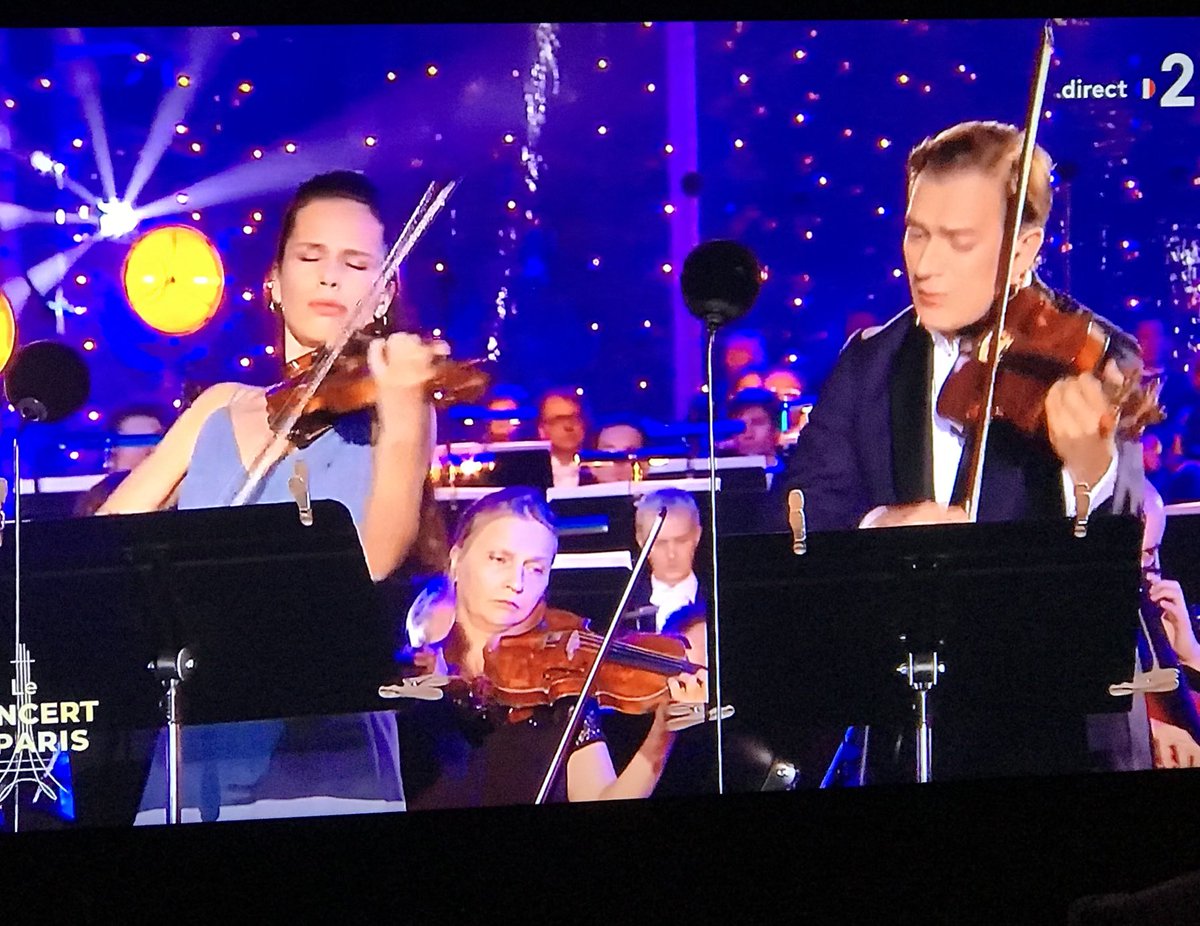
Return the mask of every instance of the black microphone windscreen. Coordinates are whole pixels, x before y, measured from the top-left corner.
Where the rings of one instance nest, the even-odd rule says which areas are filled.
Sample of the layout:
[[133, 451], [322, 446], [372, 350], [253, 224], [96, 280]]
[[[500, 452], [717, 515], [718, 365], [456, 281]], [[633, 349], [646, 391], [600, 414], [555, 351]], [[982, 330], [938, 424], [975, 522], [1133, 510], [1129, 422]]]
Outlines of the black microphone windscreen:
[[692, 315], [714, 326], [738, 319], [748, 312], [757, 296], [762, 282], [760, 266], [753, 253], [741, 243], [728, 240], [714, 240], [702, 244], [693, 249], [685, 260], [681, 275], [681, 285], [685, 304]]
[[65, 418], [81, 408], [86, 401], [90, 391], [90, 376], [87, 366], [79, 354], [72, 349], [58, 342], [44, 340], [34, 342], [23, 348], [12, 361], [4, 375], [4, 387], [7, 400], [29, 420], [52, 422]]

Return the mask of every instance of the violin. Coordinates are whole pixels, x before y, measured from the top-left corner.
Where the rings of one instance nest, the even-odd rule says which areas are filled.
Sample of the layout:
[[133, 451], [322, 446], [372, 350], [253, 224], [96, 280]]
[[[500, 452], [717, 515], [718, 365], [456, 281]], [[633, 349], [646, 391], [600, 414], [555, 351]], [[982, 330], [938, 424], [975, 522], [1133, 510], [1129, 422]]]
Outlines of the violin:
[[[484, 651], [484, 675], [474, 683], [453, 677], [447, 689], [461, 695], [463, 687], [476, 703], [484, 700], [511, 708], [510, 720], [521, 721], [531, 708], [553, 704], [564, 698], [578, 697], [604, 637], [590, 630], [588, 620], [564, 609], [544, 608], [542, 620], [532, 629], [519, 635], [501, 637]], [[682, 673], [697, 673], [705, 667], [686, 659], [690, 644], [683, 636], [642, 632], [621, 632], [614, 640], [596, 676], [592, 694], [601, 706], [630, 714], [652, 714], [660, 705], [672, 700], [668, 679]]]
[[[409, 253], [444, 206], [457, 183], [453, 181], [439, 188], [437, 183], [430, 184], [417, 207], [387, 255], [367, 294], [359, 301], [329, 344], [289, 364], [289, 379], [268, 391], [269, 424], [272, 438], [261, 450], [228, 500], [230, 508], [246, 504], [273, 466], [292, 446], [305, 447], [332, 426], [338, 415], [374, 404], [375, 388], [367, 360], [367, 349], [371, 341], [385, 332], [385, 307], [391, 303], [388, 290]], [[361, 318], [374, 307], [370, 321], [364, 327]], [[343, 374], [327, 386], [327, 380], [335, 370]]]
[[[339, 416], [373, 407], [377, 397], [377, 388], [368, 366], [367, 353], [371, 340], [388, 336], [387, 325], [382, 317], [356, 331], [303, 407], [289, 434], [290, 443], [301, 449], [309, 445], [332, 426]], [[478, 401], [489, 385], [489, 376], [481, 368], [481, 361], [454, 361], [445, 356], [435, 359], [434, 377], [427, 385], [428, 396], [438, 410], [457, 403]], [[278, 420], [308, 387], [313, 371], [320, 368], [327, 348], [321, 348], [288, 362], [285, 368], [285, 379], [267, 389], [268, 412], [272, 420]]]
[[1148, 717], [1184, 730], [1195, 742], [1200, 743], [1200, 713], [1197, 702], [1200, 697], [1192, 689], [1185, 677], [1180, 664], [1165, 632], [1160, 615], [1162, 608], [1151, 600], [1149, 570], [1144, 570], [1141, 585], [1141, 613], [1149, 659], [1139, 653], [1142, 663], [1150, 662], [1149, 671], [1164, 669], [1174, 674], [1177, 680], [1176, 688], [1168, 691], [1152, 690], [1148, 692], [1146, 703]]
[[[1091, 313], [1069, 300], [1036, 284], [1021, 289], [1008, 302], [991, 414], [995, 419], [1005, 420], [1025, 434], [1044, 437], [1046, 433], [1045, 398], [1051, 386], [1061, 378], [1091, 373], [1100, 378], [1110, 349], [1110, 335]], [[989, 329], [971, 356], [947, 378], [937, 400], [937, 413], [967, 429], [977, 429], [982, 418], [994, 333]], [[1112, 426], [1121, 437], [1136, 439], [1147, 426], [1165, 418], [1158, 402], [1159, 383], [1143, 386], [1140, 359], [1125, 363], [1123, 384], [1112, 398], [1118, 412]], [[979, 326], [993, 324], [991, 315]]]
[[[1006, 207], [1003, 245], [996, 270], [995, 298], [986, 318], [976, 327], [987, 331], [970, 358], [947, 379], [937, 399], [938, 413], [972, 431], [964, 506], [970, 520], [976, 521], [990, 426], [994, 419], [1005, 418], [1023, 431], [1048, 438], [1044, 409], [1046, 396], [1053, 384], [1065, 376], [1089, 373], [1099, 375], [1109, 353], [1109, 335], [1088, 312], [1071, 311], [1041, 287], [1027, 286], [1014, 292], [1011, 285], [1036, 147], [1036, 139], [1053, 49], [1053, 33], [1049, 19], [1045, 23], [1029, 97], [1017, 168]], [[1116, 431], [1131, 438], [1164, 416], [1157, 403], [1158, 386], [1142, 389], [1140, 357], [1133, 349], [1132, 360], [1116, 355], [1123, 382], [1110, 397], [1112, 409], [1101, 423], [1110, 435]]]

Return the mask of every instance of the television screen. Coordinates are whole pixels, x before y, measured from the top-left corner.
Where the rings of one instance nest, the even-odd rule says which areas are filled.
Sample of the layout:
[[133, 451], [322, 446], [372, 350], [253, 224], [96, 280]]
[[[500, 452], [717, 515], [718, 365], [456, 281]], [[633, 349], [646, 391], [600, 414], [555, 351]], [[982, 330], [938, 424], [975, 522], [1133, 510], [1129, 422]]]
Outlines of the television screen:
[[[861, 20], [0, 29], [0, 359], [4, 364], [0, 628], [6, 696], [0, 699], [0, 810], [6, 830], [258, 819], [874, 785], [1185, 767], [1200, 758], [1197, 521], [1200, 172], [1194, 66], [1200, 19]], [[48, 341], [83, 361], [45, 360]]]

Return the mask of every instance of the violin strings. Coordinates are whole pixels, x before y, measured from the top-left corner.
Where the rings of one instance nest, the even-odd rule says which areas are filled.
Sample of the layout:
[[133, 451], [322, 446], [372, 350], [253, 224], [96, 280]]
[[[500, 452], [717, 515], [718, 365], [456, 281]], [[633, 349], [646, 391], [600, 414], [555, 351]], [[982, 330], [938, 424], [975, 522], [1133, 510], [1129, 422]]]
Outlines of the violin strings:
[[[635, 668], [644, 668], [657, 673], [660, 669], [667, 670], [663, 674], [677, 674], [683, 671], [691, 664], [684, 660], [677, 659], [637, 645], [620, 642], [615, 642], [611, 645], [610, 652], [615, 655], [621, 655], [640, 662]], [[599, 652], [599, 646], [596, 638], [582, 637], [583, 648], [585, 652], [594, 653]]]

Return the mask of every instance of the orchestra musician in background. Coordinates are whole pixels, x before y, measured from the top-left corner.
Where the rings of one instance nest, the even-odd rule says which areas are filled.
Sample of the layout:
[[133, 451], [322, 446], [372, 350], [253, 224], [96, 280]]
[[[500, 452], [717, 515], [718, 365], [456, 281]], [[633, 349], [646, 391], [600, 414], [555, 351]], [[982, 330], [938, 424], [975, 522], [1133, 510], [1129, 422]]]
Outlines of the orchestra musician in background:
[[567, 487], [594, 484], [595, 478], [586, 467], [582, 468], [577, 455], [584, 446], [587, 432], [587, 423], [582, 403], [573, 391], [565, 389], [552, 389], [543, 394], [538, 407], [538, 438], [550, 442], [553, 483], [554, 487]]
[[[550, 509], [536, 490], [510, 486], [475, 501], [457, 525], [447, 580], [410, 614], [411, 661], [419, 675], [459, 679], [469, 684], [469, 694], [412, 704], [412, 710], [400, 709], [402, 755], [410, 809], [483, 806], [533, 802], [564, 729], [573, 698], [521, 710], [502, 707], [491, 698], [484, 652], [506, 637], [517, 637], [540, 628], [546, 618], [546, 592], [559, 541]], [[620, 774], [615, 773], [596, 700], [590, 698], [551, 799], [575, 801], [649, 797], [656, 786], [675, 737], [667, 728], [666, 703], [659, 706], [638, 749]], [[680, 700], [705, 700], [703, 676], [682, 675], [668, 680], [669, 690]]]
[[77, 517], [89, 516], [95, 513], [136, 466], [151, 455], [154, 449], [154, 443], [143, 445], [121, 443], [121, 438], [162, 435], [171, 421], [171, 417], [152, 404], [126, 406], [114, 416], [114, 433], [117, 439], [116, 444], [106, 452], [105, 459], [106, 476], [77, 500], [73, 513]]
[[[1145, 494], [1142, 568], [1148, 581], [1148, 600], [1157, 607], [1159, 614], [1149, 613], [1142, 616], [1147, 620], [1160, 619], [1168, 642], [1180, 667], [1179, 696], [1195, 700], [1200, 689], [1200, 645], [1182, 588], [1178, 582], [1162, 577], [1159, 552], [1166, 526], [1166, 514], [1162, 496], [1148, 483]], [[1153, 759], [1155, 767], [1194, 767], [1200, 765], [1200, 746], [1191, 733], [1156, 716], [1155, 702], [1168, 696], [1151, 691], [1145, 697], [1150, 700], [1151, 714], [1149, 721]]]
[[743, 429], [731, 439], [717, 445], [723, 449], [734, 449], [739, 456], [764, 456], [768, 470], [774, 469], [779, 462], [781, 454], [781, 404], [775, 394], [766, 388], [748, 388], [736, 393], [728, 402], [728, 418], [742, 422]]
[[[513, 418], [493, 418], [486, 421], [482, 439], [484, 443], [500, 443], [525, 439], [525, 423]], [[525, 403], [526, 397], [523, 391], [515, 387], [494, 387], [491, 391], [491, 396], [485, 406], [489, 412], [518, 411]]]
[[[293, 502], [289, 481], [292, 458], [306, 462], [311, 499], [336, 499], [348, 508], [360, 538], [371, 577], [380, 582], [396, 571], [415, 550], [435, 552], [436, 539], [423, 536], [421, 515], [433, 503], [428, 484], [434, 414], [427, 393], [436, 357], [445, 353], [445, 344], [425, 344], [414, 334], [396, 333], [372, 341], [366, 358], [378, 393], [374, 408], [345, 415], [304, 449], [291, 448], [268, 472], [250, 503]], [[201, 820], [346, 813], [403, 809], [394, 718], [389, 711], [343, 717], [184, 727], [186, 782], [197, 789], [185, 795], [185, 807], [199, 807]], [[349, 322], [349, 313], [367, 296], [382, 266], [388, 244], [377, 191], [366, 178], [356, 172], [340, 171], [313, 177], [297, 190], [284, 214], [280, 237], [266, 285], [269, 309], [279, 320], [284, 362], [290, 362], [334, 339]], [[141, 462], [98, 511], [102, 514], [154, 511], [177, 491], [180, 509], [225, 506], [246, 478], [253, 462], [272, 442], [265, 389], [224, 382], [207, 389], [181, 414], [149, 457]], [[162, 822], [162, 748], [158, 748], [139, 822]]]
[[[629, 452], [641, 449], [645, 446], [645, 436], [641, 429], [635, 425], [624, 421], [618, 421], [603, 426], [596, 435], [596, 450], [607, 452]], [[627, 460], [613, 460], [590, 464], [588, 468], [598, 483], [627, 482], [633, 480], [633, 463]]]
[[647, 559], [648, 575], [643, 573], [631, 591], [626, 610], [641, 615], [634, 620], [638, 629], [651, 632], [663, 632], [667, 619], [678, 610], [698, 602], [705, 608], [706, 597], [694, 569], [695, 556], [702, 537], [700, 512], [691, 494], [678, 488], [668, 487], [645, 494], [637, 502], [635, 512], [635, 538], [639, 548], [644, 546], [659, 510], [666, 508], [666, 518]]

